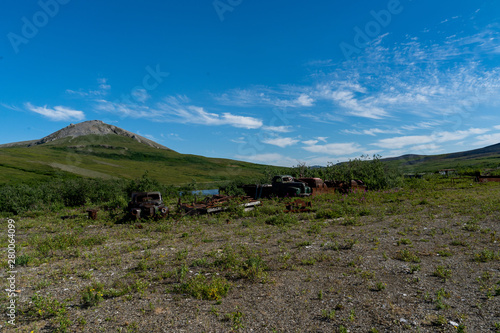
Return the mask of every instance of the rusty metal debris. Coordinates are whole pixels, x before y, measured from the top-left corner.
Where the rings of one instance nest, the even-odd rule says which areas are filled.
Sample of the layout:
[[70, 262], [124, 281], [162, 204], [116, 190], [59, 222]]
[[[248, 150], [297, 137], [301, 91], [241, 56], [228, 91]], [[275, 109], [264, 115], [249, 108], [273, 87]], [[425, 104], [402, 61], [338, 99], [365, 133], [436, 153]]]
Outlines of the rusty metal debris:
[[181, 203], [181, 199], [179, 197], [178, 207], [184, 211], [187, 215], [207, 214], [212, 213], [218, 213], [226, 210], [230, 208], [232, 204], [243, 207], [244, 211], [248, 211], [253, 210], [255, 206], [260, 205], [260, 201], [252, 199], [249, 197], [240, 197], [230, 196], [214, 195], [214, 196], [205, 198], [204, 200], [192, 203], [192, 204], [185, 203]]
[[97, 218], [97, 210], [95, 209], [89, 209], [88, 211], [87, 209], [88, 217], [89, 219], [96, 220]]
[[327, 181], [326, 183], [329, 188], [333, 188], [337, 191], [344, 194], [346, 193], [353, 192], [366, 191], [367, 188], [363, 181], [359, 180], [351, 180], [350, 182], [336, 181]]
[[312, 192], [311, 191], [311, 196], [314, 196], [327, 193], [334, 193], [336, 189], [332, 187], [328, 187], [326, 183], [320, 178], [314, 178], [310, 177], [308, 178], [300, 178], [297, 180], [304, 182], [311, 188]]
[[164, 205], [161, 194], [160, 192], [134, 192], [131, 196], [131, 200], [128, 204], [127, 209], [130, 215], [138, 219], [142, 217], [165, 217], [169, 213], [169, 209]]
[[70, 219], [74, 219], [78, 217], [80, 217], [80, 215], [67, 215], [65, 216], [61, 216], [62, 221], [63, 220]]
[[310, 212], [311, 211], [312, 205], [311, 201], [306, 201], [299, 199], [294, 200], [294, 201], [287, 204], [286, 207], [285, 213]]
[[500, 176], [476, 176], [476, 181], [481, 183], [492, 182], [500, 182]]
[[337, 192], [344, 193], [363, 191], [366, 191], [367, 187], [361, 180], [351, 180], [350, 182], [336, 181], [324, 181], [320, 178], [310, 177], [305, 177], [296, 179], [291, 176], [285, 175], [280, 175], [273, 178], [272, 184], [255, 184], [243, 185], [242, 188], [247, 195], [256, 199], [274, 196], [281, 197], [301, 197], [314, 196], [327, 193], [333, 193]]

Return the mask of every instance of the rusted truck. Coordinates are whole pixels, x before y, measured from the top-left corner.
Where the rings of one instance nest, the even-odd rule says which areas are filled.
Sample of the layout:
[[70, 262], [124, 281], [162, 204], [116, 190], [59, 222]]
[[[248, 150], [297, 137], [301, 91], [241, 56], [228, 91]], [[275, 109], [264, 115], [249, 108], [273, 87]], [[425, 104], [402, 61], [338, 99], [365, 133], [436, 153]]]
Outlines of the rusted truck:
[[169, 213], [169, 209], [165, 206], [160, 192], [133, 192], [129, 203], [127, 209], [131, 217], [135, 217], [137, 219], [149, 217], [150, 218], [161, 218], [165, 217]]
[[301, 177], [303, 178], [298, 178], [298, 180], [307, 184], [311, 189], [311, 196], [314, 196], [327, 193], [333, 193], [335, 192], [335, 188], [331, 188], [327, 186], [327, 185], [321, 178], [313, 177]]
[[295, 178], [289, 175], [278, 175], [273, 177], [272, 184], [254, 185], [244, 185], [243, 189], [247, 195], [256, 199], [264, 197], [276, 196], [281, 197], [303, 197], [310, 196], [312, 192], [310, 187], [304, 182], [296, 180]]

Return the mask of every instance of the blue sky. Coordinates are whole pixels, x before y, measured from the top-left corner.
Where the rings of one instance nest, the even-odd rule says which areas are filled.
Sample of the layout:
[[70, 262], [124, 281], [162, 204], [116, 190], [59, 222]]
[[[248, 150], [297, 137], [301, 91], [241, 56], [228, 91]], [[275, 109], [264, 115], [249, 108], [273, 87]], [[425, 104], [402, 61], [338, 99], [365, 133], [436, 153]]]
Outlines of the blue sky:
[[7, 1], [0, 12], [0, 111], [2, 122], [0, 143], [38, 139], [72, 123], [97, 119], [140, 134], [182, 153], [228, 158], [268, 164], [291, 166], [300, 163], [319, 165], [356, 158], [364, 154], [388, 157], [409, 153], [434, 154], [473, 149], [500, 142], [500, 3], [496, 1], [431, 1], [425, 0], [294, 1], [226, 0], [146, 1], [43, 0], [39, 1]]

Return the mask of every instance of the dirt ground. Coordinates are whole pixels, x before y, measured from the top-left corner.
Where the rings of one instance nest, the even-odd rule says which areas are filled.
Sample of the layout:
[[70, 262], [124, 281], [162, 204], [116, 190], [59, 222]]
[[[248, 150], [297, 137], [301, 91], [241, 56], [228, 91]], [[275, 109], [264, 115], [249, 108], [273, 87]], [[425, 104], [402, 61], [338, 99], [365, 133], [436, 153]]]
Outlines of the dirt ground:
[[[285, 203], [279, 200], [267, 200], [253, 212], [245, 213], [238, 210], [210, 216], [171, 218], [160, 221], [133, 221], [129, 223], [117, 223], [121, 213], [100, 211], [96, 222], [83, 217], [84, 207], [65, 212], [15, 218], [17, 225], [18, 260], [17, 273], [18, 304], [16, 326], [9, 325], [6, 318], [1, 324], [3, 332], [369, 332], [500, 332], [500, 187], [496, 184], [466, 184], [446, 185], [368, 193], [338, 194], [312, 198], [312, 212], [282, 214]], [[0, 301], [4, 314], [9, 300], [4, 293]], [[82, 214], [74, 219], [60, 219], [65, 214]], [[6, 281], [8, 265], [4, 265], [1, 278]]]

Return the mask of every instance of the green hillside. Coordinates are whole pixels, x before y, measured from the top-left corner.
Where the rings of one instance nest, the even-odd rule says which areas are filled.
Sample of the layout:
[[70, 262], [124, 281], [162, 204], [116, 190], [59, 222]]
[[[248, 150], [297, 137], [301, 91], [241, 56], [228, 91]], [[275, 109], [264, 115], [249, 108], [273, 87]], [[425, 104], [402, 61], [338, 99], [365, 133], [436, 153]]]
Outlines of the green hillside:
[[50, 179], [55, 176], [64, 178], [79, 177], [86, 177], [110, 179], [115, 178], [135, 179], [141, 176], [147, 170], [150, 176], [166, 184], [180, 185], [193, 182], [204, 183], [240, 179], [248, 180], [261, 177], [264, 173], [266, 166], [226, 159], [210, 158], [199, 156], [181, 154], [171, 150], [154, 148], [127, 137], [115, 135], [86, 135], [73, 138], [69, 137], [38, 145], [27, 147], [0, 148], [0, 183], [7, 183], [34, 180]]
[[500, 144], [490, 146], [468, 151], [436, 155], [404, 155], [399, 157], [383, 159], [383, 162], [398, 169], [402, 173], [436, 172], [442, 169], [475, 170], [496, 169], [500, 167]]

